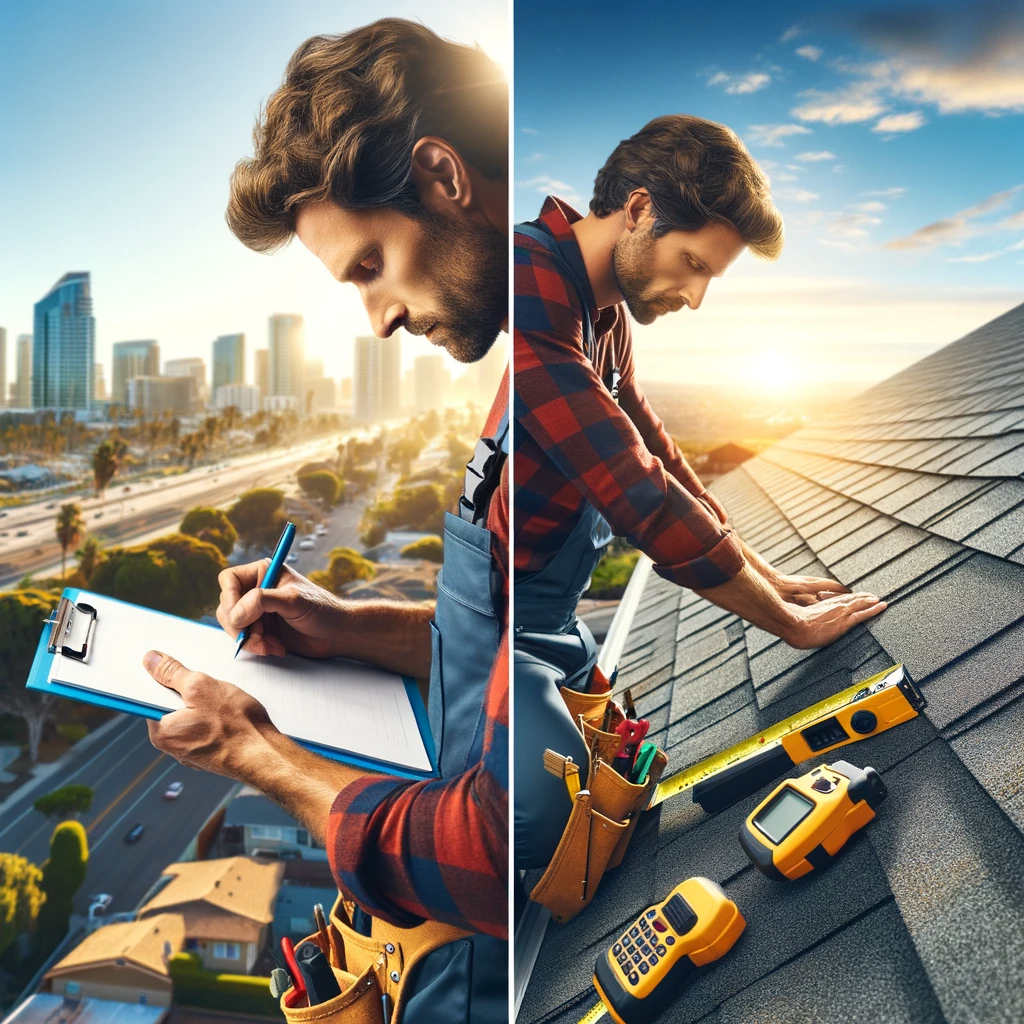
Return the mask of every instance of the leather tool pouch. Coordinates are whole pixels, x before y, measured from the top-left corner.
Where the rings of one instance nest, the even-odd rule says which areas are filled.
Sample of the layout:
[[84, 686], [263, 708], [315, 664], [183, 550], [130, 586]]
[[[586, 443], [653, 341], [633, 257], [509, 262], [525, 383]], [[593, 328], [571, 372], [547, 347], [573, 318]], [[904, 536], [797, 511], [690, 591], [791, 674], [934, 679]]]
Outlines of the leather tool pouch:
[[[351, 926], [352, 904], [345, 903], [339, 895], [328, 921], [329, 961], [342, 991], [339, 996], [315, 1006], [287, 1005], [295, 992], [290, 988], [280, 999], [281, 1010], [289, 1024], [386, 1024], [382, 996], [387, 994], [391, 1020], [398, 1020], [406, 1002], [406, 980], [415, 977], [415, 967], [432, 951], [468, 935], [466, 931], [436, 921], [426, 921], [412, 928], [400, 928], [374, 917], [371, 936], [362, 935]], [[318, 932], [304, 940], [320, 944]]]
[[[610, 762], [619, 747], [620, 735], [602, 731], [590, 723], [584, 710], [576, 712], [576, 719], [591, 752], [591, 763], [586, 788], [577, 793], [568, 823], [553, 857], [544, 874], [531, 893], [530, 898], [548, 909], [559, 923], [567, 922], [589, 904], [605, 871], [621, 862], [642, 810], [646, 807], [667, 763], [667, 755], [658, 749], [644, 785], [631, 783], [611, 767]], [[616, 704], [611, 717], [612, 728], [624, 719], [623, 714]], [[592, 696], [569, 691], [573, 698]], [[602, 706], [598, 723], [605, 715]], [[610, 695], [604, 694], [605, 704]]]

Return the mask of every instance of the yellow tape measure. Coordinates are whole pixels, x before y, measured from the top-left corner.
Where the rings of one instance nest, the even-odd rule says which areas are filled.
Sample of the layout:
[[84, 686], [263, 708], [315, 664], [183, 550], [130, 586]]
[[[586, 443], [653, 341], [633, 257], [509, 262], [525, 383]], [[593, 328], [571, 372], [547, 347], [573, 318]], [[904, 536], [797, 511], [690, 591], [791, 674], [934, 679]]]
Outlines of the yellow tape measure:
[[607, 1014], [607, 1009], [603, 1001], [599, 1001], [587, 1012], [585, 1016], [580, 1019], [579, 1024], [593, 1024]]
[[900, 663], [802, 711], [733, 746], [663, 780], [656, 788], [649, 808], [692, 788], [694, 801], [711, 813], [755, 791], [768, 782], [811, 757], [879, 733], [917, 716], [927, 703]]

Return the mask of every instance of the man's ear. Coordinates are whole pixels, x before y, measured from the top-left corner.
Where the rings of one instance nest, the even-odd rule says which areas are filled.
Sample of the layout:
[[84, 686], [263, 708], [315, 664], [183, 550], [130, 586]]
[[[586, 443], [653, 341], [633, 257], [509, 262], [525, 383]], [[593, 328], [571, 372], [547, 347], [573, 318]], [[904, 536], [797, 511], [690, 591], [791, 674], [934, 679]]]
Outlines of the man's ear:
[[645, 217], [653, 216], [653, 211], [649, 194], [645, 188], [639, 188], [633, 190], [628, 196], [623, 208], [626, 220], [626, 228], [631, 232], [637, 228]]
[[412, 150], [411, 176], [423, 205], [434, 212], [450, 212], [453, 204], [463, 209], [469, 208], [473, 200], [470, 174], [468, 168], [457, 151], [445, 140], [436, 137], [424, 136], [416, 142]]

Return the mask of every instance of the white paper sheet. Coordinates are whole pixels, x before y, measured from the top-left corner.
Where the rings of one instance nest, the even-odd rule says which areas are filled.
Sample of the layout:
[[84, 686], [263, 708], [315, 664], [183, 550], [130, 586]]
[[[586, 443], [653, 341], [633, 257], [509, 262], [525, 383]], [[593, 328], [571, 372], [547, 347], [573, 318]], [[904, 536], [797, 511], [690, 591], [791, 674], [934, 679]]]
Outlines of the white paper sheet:
[[186, 667], [235, 684], [261, 702], [278, 730], [293, 738], [426, 772], [431, 767], [404, 682], [399, 675], [359, 663], [339, 659], [319, 660], [292, 657], [260, 657], [244, 651], [233, 661], [234, 642], [224, 631], [83, 592], [78, 599], [94, 606], [98, 614], [86, 662], [55, 655], [48, 679], [169, 711], [185, 706], [179, 695], [154, 680], [142, 666], [143, 655], [152, 648], [175, 657]]

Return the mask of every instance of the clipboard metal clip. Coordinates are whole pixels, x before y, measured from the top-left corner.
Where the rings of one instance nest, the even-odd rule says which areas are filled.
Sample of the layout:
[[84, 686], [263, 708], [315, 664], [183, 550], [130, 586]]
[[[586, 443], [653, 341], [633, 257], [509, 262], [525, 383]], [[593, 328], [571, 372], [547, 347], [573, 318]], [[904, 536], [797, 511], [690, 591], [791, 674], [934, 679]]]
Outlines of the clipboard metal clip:
[[[61, 597], [59, 604], [44, 623], [51, 626], [47, 647], [48, 653], [62, 655], [84, 663], [88, 654], [88, 648], [95, 626], [97, 611], [93, 606], [83, 603], [77, 605], [67, 597]], [[82, 620], [86, 620], [85, 633], [79, 650], [69, 645], [76, 622], [80, 633]]]

